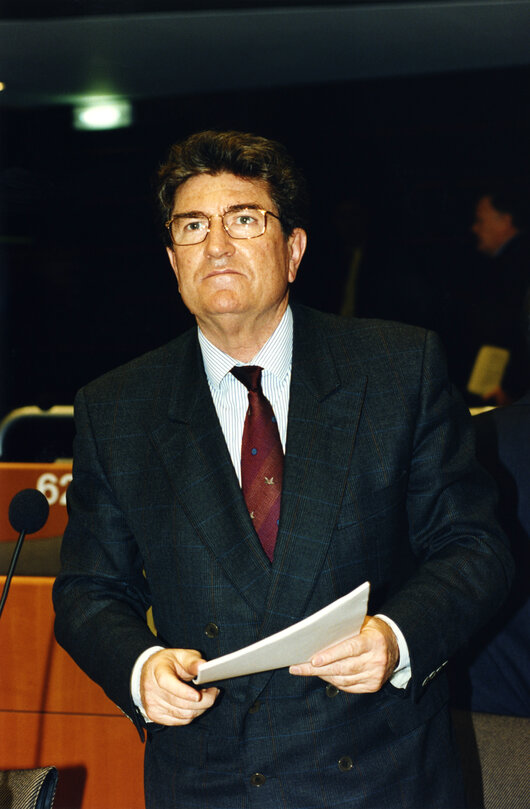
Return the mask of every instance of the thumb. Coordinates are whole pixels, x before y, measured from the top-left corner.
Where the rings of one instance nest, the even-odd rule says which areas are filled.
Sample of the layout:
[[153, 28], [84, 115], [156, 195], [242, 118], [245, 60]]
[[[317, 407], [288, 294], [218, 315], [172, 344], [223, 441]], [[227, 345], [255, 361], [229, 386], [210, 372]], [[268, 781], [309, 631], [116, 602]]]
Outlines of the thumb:
[[185, 649], [187, 650], [179, 650], [175, 655], [175, 661], [178, 673], [181, 678], [188, 681], [197, 676], [199, 666], [201, 662], [204, 662], [202, 657], [198, 651]]

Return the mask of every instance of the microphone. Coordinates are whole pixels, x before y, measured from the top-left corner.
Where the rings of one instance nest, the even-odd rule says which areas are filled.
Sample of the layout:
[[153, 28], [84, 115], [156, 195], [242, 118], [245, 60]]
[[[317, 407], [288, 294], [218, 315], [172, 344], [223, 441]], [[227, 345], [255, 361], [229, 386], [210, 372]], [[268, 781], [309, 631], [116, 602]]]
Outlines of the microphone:
[[28, 488], [18, 492], [12, 499], [9, 508], [9, 521], [14, 530], [20, 533], [29, 534], [38, 532], [45, 524], [48, 518], [49, 512], [49, 505], [45, 496], [38, 489]]
[[20, 491], [13, 497], [9, 506], [9, 520], [11, 525], [19, 535], [10, 564], [0, 601], [0, 616], [1, 616], [7, 597], [11, 581], [26, 534], [36, 533], [45, 525], [49, 514], [49, 505], [45, 496], [36, 489], [29, 488]]

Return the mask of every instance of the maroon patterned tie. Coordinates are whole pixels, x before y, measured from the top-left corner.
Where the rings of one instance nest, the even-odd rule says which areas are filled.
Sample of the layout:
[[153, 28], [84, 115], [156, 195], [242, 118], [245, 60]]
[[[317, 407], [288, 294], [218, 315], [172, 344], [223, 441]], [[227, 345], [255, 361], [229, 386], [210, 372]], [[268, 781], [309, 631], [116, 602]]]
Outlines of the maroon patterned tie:
[[264, 395], [261, 386], [261, 376], [262, 368], [258, 366], [235, 366], [230, 372], [247, 387], [249, 403], [244, 425], [241, 453], [242, 490], [255, 530], [268, 557], [272, 562], [279, 522], [283, 466], [284, 456], [277, 424], [271, 404]]

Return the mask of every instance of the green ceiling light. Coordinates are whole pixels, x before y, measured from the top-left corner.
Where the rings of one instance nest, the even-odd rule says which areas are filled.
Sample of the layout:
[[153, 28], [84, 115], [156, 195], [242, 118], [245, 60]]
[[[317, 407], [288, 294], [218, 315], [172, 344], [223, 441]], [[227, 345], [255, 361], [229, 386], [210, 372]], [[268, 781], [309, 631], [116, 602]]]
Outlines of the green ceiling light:
[[100, 98], [87, 100], [73, 108], [73, 125], [76, 130], [107, 130], [128, 127], [132, 121], [132, 108], [130, 102], [122, 99]]

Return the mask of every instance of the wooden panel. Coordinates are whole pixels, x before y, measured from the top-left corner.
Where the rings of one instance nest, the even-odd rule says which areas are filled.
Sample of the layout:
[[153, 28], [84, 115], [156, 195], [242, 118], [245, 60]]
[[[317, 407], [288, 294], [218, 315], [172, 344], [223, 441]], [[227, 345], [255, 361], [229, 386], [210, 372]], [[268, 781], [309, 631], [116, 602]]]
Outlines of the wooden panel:
[[133, 725], [124, 717], [101, 717], [42, 713], [0, 712], [1, 731], [0, 738], [0, 760], [2, 769], [18, 769], [54, 765], [60, 770], [54, 809], [143, 809], [143, 746]]
[[[119, 709], [107, 698], [102, 689], [90, 680], [55, 641], [53, 629], [54, 615], [51, 594], [53, 579], [47, 578], [14, 576], [0, 625], [0, 646], [4, 663], [0, 668], [0, 710], [47, 711], [84, 714], [121, 715]], [[0, 587], [4, 582], [6, 577], [0, 577]]]
[[50, 505], [50, 512], [46, 525], [38, 532], [28, 536], [29, 540], [58, 536], [62, 536], [67, 523], [66, 502], [66, 490], [72, 476], [72, 462], [58, 462], [56, 463], [0, 463], [0, 541], [17, 539], [17, 534], [9, 523], [8, 514], [9, 505], [14, 495], [19, 491], [26, 488], [37, 488], [46, 496]]
[[[54, 616], [51, 596], [52, 578], [14, 576], [0, 626], [0, 647], [3, 651], [0, 670], [0, 768], [19, 769], [53, 764], [59, 768], [59, 785], [55, 809], [139, 809], [143, 806], [143, 746], [133, 725], [105, 695], [103, 691], [84, 674], [55, 641], [53, 633]], [[6, 578], [0, 577], [0, 589]]]

